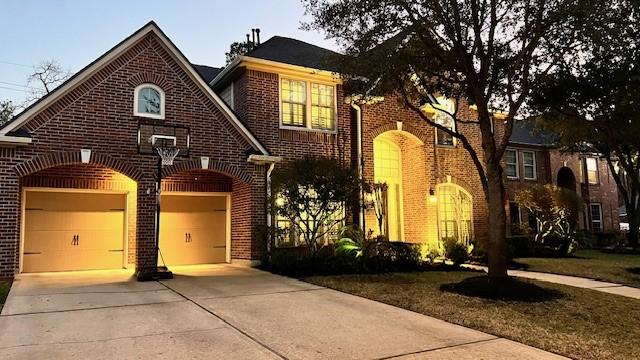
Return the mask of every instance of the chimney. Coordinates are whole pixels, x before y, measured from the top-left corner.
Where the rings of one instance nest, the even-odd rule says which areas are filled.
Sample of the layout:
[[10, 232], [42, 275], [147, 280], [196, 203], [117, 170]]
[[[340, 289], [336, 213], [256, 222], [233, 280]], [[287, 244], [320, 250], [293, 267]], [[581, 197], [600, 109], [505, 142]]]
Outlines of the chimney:
[[260, 44], [260, 29], [258, 28], [255, 29], [257, 40], [257, 46], [261, 45]]
[[256, 44], [256, 29], [251, 28], [253, 29], [251, 29], [252, 35], [252, 48], [254, 48]]
[[251, 50], [251, 47], [250, 36], [247, 32], [246, 36], [246, 40], [247, 48], [249, 50]]

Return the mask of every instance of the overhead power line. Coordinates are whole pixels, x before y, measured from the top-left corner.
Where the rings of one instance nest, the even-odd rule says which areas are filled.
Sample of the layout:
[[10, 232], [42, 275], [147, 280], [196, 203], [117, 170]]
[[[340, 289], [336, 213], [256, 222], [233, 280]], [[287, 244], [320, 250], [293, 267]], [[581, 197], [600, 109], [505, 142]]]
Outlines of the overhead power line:
[[0, 60], [0, 63], [3, 64], [18, 66], [23, 67], [29, 68], [33, 68], [33, 66], [31, 65], [24, 64], [12, 62], [8, 61]]
[[21, 92], [30, 93], [30, 91], [28, 90], [22, 89], [18, 89], [2, 86], [0, 86], [0, 89], [4, 89], [9, 90]]

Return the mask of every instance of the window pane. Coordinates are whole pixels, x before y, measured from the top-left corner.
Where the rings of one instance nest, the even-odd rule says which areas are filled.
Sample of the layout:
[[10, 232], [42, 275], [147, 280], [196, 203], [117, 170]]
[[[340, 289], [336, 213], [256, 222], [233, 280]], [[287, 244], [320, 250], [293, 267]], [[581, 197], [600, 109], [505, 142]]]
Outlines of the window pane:
[[601, 208], [600, 204], [591, 204], [590, 209], [591, 217], [592, 231], [597, 232], [603, 231], [602, 230], [602, 215]]
[[454, 186], [445, 185], [438, 187], [437, 191], [438, 201], [438, 213], [440, 224], [440, 238], [443, 242], [449, 239], [454, 239], [457, 241], [467, 243], [472, 239], [472, 201], [466, 194]]
[[518, 177], [517, 162], [517, 152], [514, 150], [507, 150], [505, 154], [506, 168], [506, 175], [511, 178], [516, 178]]
[[526, 151], [528, 152], [522, 152], [523, 157], [523, 161], [524, 175], [525, 179], [535, 179], [536, 174], [535, 173], [535, 156], [533, 152], [532, 152]]
[[[436, 109], [436, 113], [434, 115], [434, 122], [435, 122], [450, 130], [454, 131], [454, 122], [450, 115]], [[436, 129], [437, 145], [448, 145], [450, 146], [454, 144], [452, 135], [440, 129]]]
[[597, 159], [595, 158], [586, 158], [587, 179], [590, 184], [599, 184], [598, 173]]
[[321, 84], [311, 83], [311, 124], [312, 128], [316, 129], [333, 130], [335, 126], [335, 109], [334, 86]]
[[281, 81], [281, 102], [282, 124], [292, 126], [306, 126], [306, 83], [302, 81], [283, 79]]
[[140, 113], [160, 114], [161, 110], [161, 95], [157, 90], [150, 87], [144, 87], [139, 90], [138, 97], [138, 103], [137, 105], [139, 114]]

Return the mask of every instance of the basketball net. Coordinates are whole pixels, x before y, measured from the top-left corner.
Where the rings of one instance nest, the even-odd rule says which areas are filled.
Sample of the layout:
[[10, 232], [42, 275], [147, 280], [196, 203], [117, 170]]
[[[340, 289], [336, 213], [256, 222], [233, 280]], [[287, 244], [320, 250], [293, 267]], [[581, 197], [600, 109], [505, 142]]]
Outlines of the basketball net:
[[173, 165], [174, 160], [177, 155], [179, 154], [180, 150], [179, 148], [175, 147], [157, 147], [156, 150], [160, 157], [162, 166], [168, 166]]

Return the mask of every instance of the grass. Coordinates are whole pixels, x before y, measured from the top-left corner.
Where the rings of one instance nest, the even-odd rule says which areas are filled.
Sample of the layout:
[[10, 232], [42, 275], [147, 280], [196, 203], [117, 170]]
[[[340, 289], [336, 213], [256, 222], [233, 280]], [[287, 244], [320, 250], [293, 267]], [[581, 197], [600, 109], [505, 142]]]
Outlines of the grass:
[[516, 258], [516, 262], [523, 265], [529, 271], [535, 271], [577, 276], [617, 283], [635, 287], [640, 287], [640, 255], [622, 254], [611, 254], [603, 253], [597, 250], [580, 250], [571, 258]]
[[[549, 351], [577, 359], [625, 359], [640, 358], [640, 300], [589, 290], [541, 282], [516, 281], [518, 289], [504, 292], [494, 299], [487, 298], [482, 290], [484, 278], [473, 272], [455, 272], [433, 271], [418, 273], [403, 273], [372, 275], [351, 275], [312, 277], [304, 279], [309, 282], [396, 306], [523, 343]], [[522, 292], [530, 294], [513, 299], [509, 297]]]
[[11, 282], [10, 281], [2, 280], [0, 278], [0, 311], [1, 311], [4, 305], [4, 303], [9, 292], [11, 286]]

